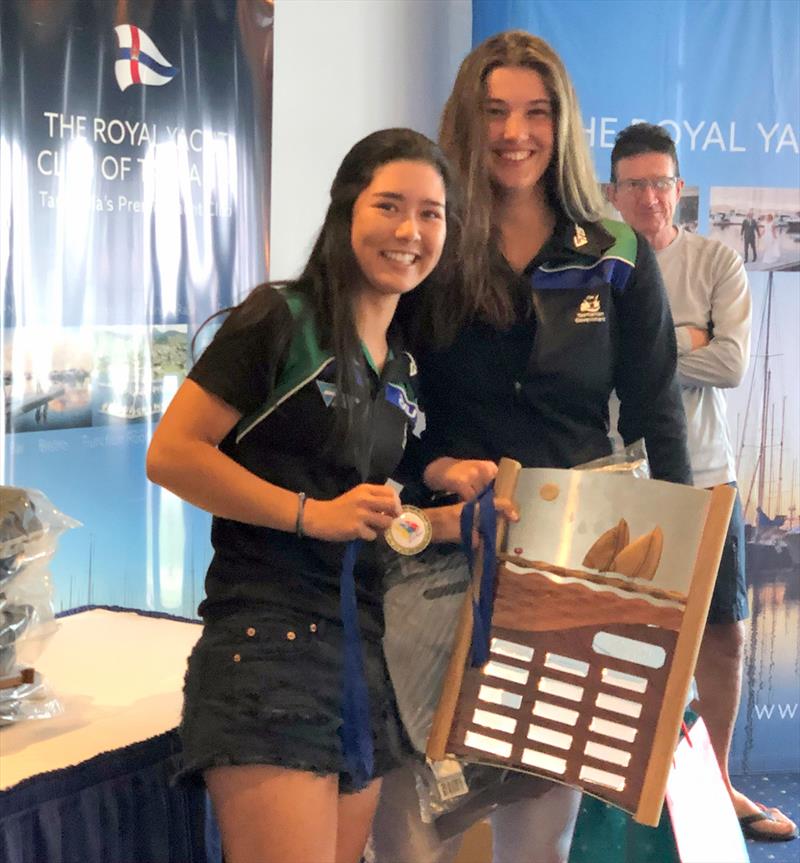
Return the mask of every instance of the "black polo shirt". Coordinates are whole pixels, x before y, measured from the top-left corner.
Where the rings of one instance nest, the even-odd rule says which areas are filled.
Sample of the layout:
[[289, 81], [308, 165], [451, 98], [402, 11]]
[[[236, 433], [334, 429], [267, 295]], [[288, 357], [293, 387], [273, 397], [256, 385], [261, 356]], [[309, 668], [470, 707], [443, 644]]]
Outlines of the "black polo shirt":
[[[412, 377], [417, 373], [411, 355], [394, 347], [380, 375], [366, 355], [356, 370], [357, 389], [353, 428], [345, 439], [336, 424], [336, 358], [321, 347], [312, 317], [298, 291], [265, 289], [264, 308], [256, 314], [234, 309], [188, 376], [200, 386], [224, 400], [242, 414], [242, 419], [220, 444], [221, 450], [256, 475], [276, 485], [321, 500], [331, 500], [362, 482], [383, 484], [401, 461], [409, 425], [412, 429], [418, 412]], [[338, 619], [341, 562], [345, 544], [326, 542], [214, 516], [212, 528], [213, 558], [206, 577], [206, 596], [199, 613], [209, 619], [260, 602], [329, 619]], [[363, 543], [355, 574], [363, 633], [380, 633], [380, 569], [374, 544]]]

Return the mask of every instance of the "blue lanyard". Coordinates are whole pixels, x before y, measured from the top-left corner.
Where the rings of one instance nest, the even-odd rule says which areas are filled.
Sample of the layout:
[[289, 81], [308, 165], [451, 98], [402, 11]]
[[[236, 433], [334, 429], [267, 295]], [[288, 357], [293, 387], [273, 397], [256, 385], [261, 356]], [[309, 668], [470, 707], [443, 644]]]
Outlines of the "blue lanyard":
[[472, 597], [473, 617], [473, 626], [470, 655], [470, 663], [472, 667], [480, 667], [488, 661], [490, 633], [494, 598], [494, 587], [496, 567], [496, 541], [497, 517], [494, 501], [494, 491], [492, 483], [475, 500], [464, 505], [461, 516], [461, 537], [463, 549], [467, 557], [470, 573], [474, 568], [474, 552], [472, 546], [472, 535], [475, 506], [479, 504], [478, 531], [483, 543], [483, 557], [478, 598]]
[[345, 759], [355, 784], [360, 787], [366, 784], [372, 778], [374, 767], [374, 757], [368, 691], [365, 677], [360, 632], [358, 623], [354, 568], [362, 541], [357, 539], [347, 542], [343, 559], [340, 583], [340, 611], [344, 632], [342, 715], [343, 724], [340, 731]]
[[[344, 634], [342, 681], [342, 694], [340, 738], [347, 767], [356, 787], [364, 787], [372, 777], [374, 770], [374, 751], [370, 717], [369, 694], [364, 671], [363, 653], [358, 618], [354, 569], [362, 543], [359, 538], [347, 542], [343, 558], [340, 580], [340, 613]], [[357, 465], [362, 483], [366, 482], [369, 475], [375, 439], [375, 426], [373, 414], [375, 400], [383, 396], [383, 385], [379, 387], [378, 396], [371, 396], [367, 381], [364, 399], [366, 415], [361, 417], [366, 439], [359, 442], [363, 449], [357, 456]], [[362, 343], [369, 365], [374, 369], [369, 353]]]
[[[340, 610], [344, 633], [342, 716], [343, 723], [340, 733], [345, 758], [350, 774], [357, 786], [362, 787], [372, 778], [374, 769], [374, 751], [370, 718], [369, 696], [364, 670], [362, 647], [358, 621], [354, 569], [362, 541], [352, 539], [346, 546], [342, 564], [340, 584]], [[473, 598], [473, 627], [470, 662], [474, 668], [483, 665], [488, 659], [496, 564], [496, 536], [497, 522], [493, 485], [489, 485], [475, 500], [464, 505], [460, 521], [462, 545], [467, 556], [470, 572], [474, 569], [474, 554], [472, 546], [472, 535], [475, 507], [479, 503], [478, 531], [483, 543], [483, 560], [478, 599]]]

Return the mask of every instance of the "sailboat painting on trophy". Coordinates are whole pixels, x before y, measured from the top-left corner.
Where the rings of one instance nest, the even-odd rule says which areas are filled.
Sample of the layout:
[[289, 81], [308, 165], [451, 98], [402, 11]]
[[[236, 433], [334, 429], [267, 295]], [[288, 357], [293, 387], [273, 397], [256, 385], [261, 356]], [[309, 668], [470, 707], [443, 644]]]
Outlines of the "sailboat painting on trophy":
[[726, 485], [707, 490], [601, 472], [540, 469], [520, 470], [516, 491], [521, 521], [509, 527], [505, 553], [499, 553], [488, 641], [488, 662], [449, 669], [445, 692], [457, 677], [459, 692], [452, 711], [440, 707], [426, 753], [434, 760], [448, 756], [530, 772], [574, 786], [629, 811], [643, 824], [657, 823], [734, 496]]

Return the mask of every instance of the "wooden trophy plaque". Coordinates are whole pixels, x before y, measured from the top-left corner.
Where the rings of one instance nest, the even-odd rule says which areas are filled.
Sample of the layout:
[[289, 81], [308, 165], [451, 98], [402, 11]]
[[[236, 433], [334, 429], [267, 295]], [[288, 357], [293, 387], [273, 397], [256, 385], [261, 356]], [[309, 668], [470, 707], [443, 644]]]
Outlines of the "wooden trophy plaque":
[[639, 823], [655, 826], [660, 818], [668, 777], [736, 492], [726, 485], [707, 490], [601, 472], [525, 469], [504, 459], [496, 483], [496, 494], [513, 494], [514, 482], [521, 520], [509, 528], [505, 552], [499, 552], [489, 639], [489, 660], [482, 667], [470, 667], [467, 661], [472, 635], [472, 597], [468, 594], [459, 625], [455, 645], [426, 752], [434, 762], [449, 757], [524, 771], [570, 785], [628, 811]]

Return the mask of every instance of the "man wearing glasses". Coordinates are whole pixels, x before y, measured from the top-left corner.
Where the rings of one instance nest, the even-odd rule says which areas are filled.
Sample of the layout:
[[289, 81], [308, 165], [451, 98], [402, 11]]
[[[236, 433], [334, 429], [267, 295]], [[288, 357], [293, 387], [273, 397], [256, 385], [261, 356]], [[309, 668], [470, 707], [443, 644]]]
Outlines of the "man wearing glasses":
[[[678, 372], [687, 419], [689, 447], [695, 486], [708, 487], [721, 483], [735, 483], [734, 455], [726, 420], [725, 389], [740, 384], [749, 360], [751, 301], [742, 257], [720, 242], [688, 232], [672, 222], [683, 186], [674, 142], [664, 128], [644, 123], [630, 126], [618, 133], [611, 157], [611, 181], [607, 197], [628, 224], [647, 238], [655, 251], [667, 291], [674, 321], [678, 353]], [[746, 836], [771, 842], [797, 838], [797, 826], [779, 810], [760, 806], [732, 787], [728, 771], [728, 758], [741, 690], [745, 617], [748, 613], [744, 567], [744, 525], [740, 502], [737, 498], [720, 566], [695, 673], [703, 716], [724, 780]]]

